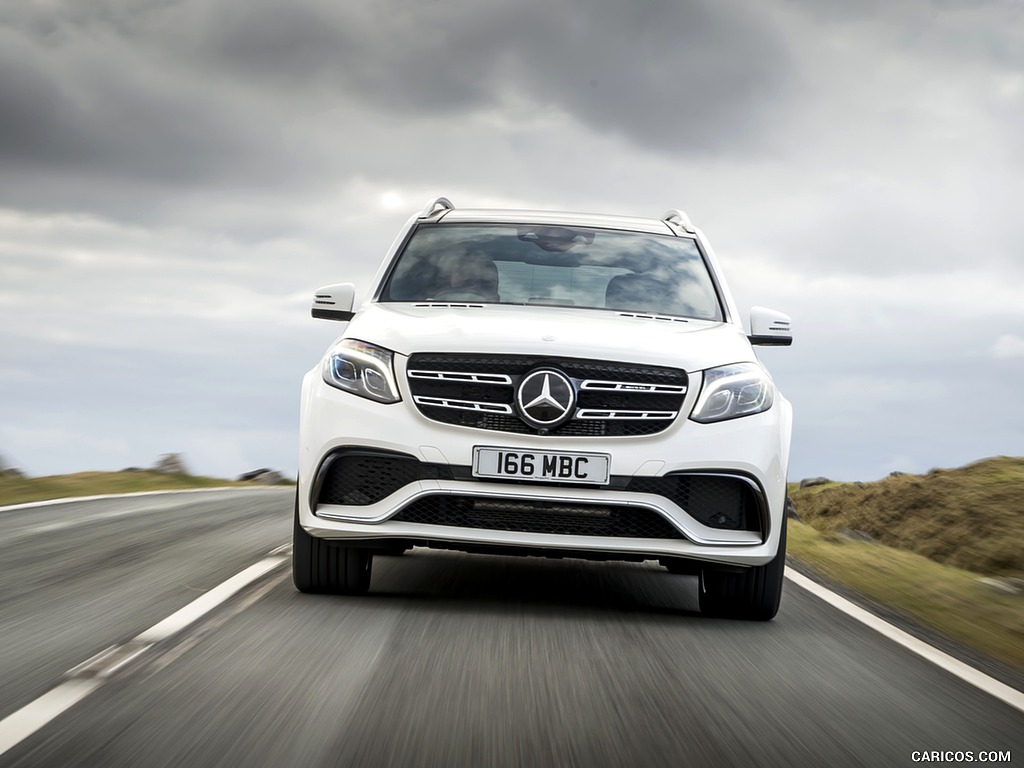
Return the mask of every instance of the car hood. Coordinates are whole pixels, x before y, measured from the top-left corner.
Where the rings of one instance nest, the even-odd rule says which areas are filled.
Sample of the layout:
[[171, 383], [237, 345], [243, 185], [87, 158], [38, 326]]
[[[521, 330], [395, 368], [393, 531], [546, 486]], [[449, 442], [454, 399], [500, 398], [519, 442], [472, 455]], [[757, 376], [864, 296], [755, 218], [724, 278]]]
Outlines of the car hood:
[[708, 321], [656, 318], [604, 310], [501, 305], [465, 306], [367, 303], [358, 311], [343, 336], [383, 346], [405, 356], [417, 352], [551, 355], [555, 357], [590, 358], [669, 366], [694, 371], [731, 363], [757, 360], [743, 330], [733, 324]]

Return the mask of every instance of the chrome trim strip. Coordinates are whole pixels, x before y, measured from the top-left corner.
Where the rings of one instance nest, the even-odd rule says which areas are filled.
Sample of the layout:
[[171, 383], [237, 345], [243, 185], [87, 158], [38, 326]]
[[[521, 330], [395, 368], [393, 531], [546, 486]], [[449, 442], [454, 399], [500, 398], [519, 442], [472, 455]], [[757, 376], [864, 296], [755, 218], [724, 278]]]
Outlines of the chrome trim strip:
[[674, 420], [678, 415], [679, 411], [651, 411], [629, 410], [587, 409], [579, 409], [573, 418], [580, 420]]
[[414, 396], [413, 399], [416, 404], [429, 406], [488, 413], [513, 414], [511, 405], [497, 403], [489, 403], [445, 398], [422, 396]]
[[502, 374], [485, 374], [466, 372], [458, 372], [423, 370], [408, 370], [407, 377], [415, 379], [487, 384], [512, 385], [512, 380], [510, 376]]
[[584, 380], [580, 385], [580, 389], [613, 392], [620, 392], [642, 394], [683, 394], [687, 393], [687, 387], [682, 385], [671, 385], [641, 382], [631, 382], [595, 380]]

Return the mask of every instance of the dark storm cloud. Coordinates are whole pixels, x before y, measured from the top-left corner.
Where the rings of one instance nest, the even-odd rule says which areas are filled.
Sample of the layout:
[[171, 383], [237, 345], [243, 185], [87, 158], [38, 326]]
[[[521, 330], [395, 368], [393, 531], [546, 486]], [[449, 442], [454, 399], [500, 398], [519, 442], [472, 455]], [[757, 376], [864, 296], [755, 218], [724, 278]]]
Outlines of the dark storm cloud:
[[35, 45], [0, 30], [0, 161], [9, 169], [31, 168], [36, 173], [56, 169], [69, 173], [91, 173], [101, 170], [110, 181], [137, 178], [173, 181], [212, 181], [228, 171], [252, 177], [257, 166], [249, 161], [270, 143], [256, 126], [246, 124], [245, 103], [231, 103], [230, 94], [182, 86], [145, 61], [141, 54], [114, 44], [104, 48], [99, 41], [77, 42], [68, 48]]
[[508, 0], [490, 3], [412, 3], [399, 0], [360, 7], [299, 2], [287, 7], [236, 1], [219, 4], [211, 34], [199, 43], [211, 60], [240, 72], [296, 84], [306, 79], [325, 89], [336, 89], [397, 115], [463, 111], [497, 105], [509, 97], [524, 100], [537, 109], [563, 109], [594, 130], [613, 132], [674, 153], [755, 142], [777, 119], [794, 74], [778, 32], [749, 9], [744, 15], [716, 3], [649, 0], [637, 3], [553, 3], [546, 0]]
[[318, 86], [351, 94], [393, 114], [456, 113], [487, 108], [515, 98], [537, 110], [563, 110], [594, 130], [612, 132], [671, 153], [686, 153], [754, 142], [777, 120], [772, 100], [786, 94], [796, 76], [778, 34], [749, 8], [744, 15], [714, 2], [651, 0], [630, 4], [506, 0], [484, 4], [463, 2], [414, 3], [395, 0], [360, 7], [302, 2], [284, 8], [237, 1], [220, 5], [213, 34], [204, 40], [206, 54], [236, 71], [295, 81], [311, 77]]
[[[537, 0], [489, 3], [414, 3], [395, 0], [365, 4], [300, 1], [285, 5], [258, 0], [224, 0], [202, 3], [77, 0], [59, 5], [20, 5], [0, 12], [0, 156], [7, 168], [60, 169], [70, 174], [103, 173], [106, 178], [145, 179], [171, 184], [274, 180], [302, 163], [303, 151], [287, 153], [281, 139], [290, 113], [301, 117], [328, 110], [372, 108], [397, 120], [449, 113], [455, 118], [514, 100], [528, 111], [561, 110], [595, 131], [614, 133], [642, 145], [680, 153], [760, 143], [778, 116], [777, 100], [793, 77], [783, 47], [771, 29], [711, 3], [650, 0], [637, 4], [560, 4]], [[333, 117], [343, 135], [346, 121], [342, 114]]]

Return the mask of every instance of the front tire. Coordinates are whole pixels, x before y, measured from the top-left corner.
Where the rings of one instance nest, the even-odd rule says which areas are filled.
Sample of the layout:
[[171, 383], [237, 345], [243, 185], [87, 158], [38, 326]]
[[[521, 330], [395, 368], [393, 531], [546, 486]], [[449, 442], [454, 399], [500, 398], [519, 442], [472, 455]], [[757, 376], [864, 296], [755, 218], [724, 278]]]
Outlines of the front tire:
[[294, 519], [292, 559], [292, 576], [295, 587], [302, 592], [320, 594], [345, 594], [350, 595], [365, 594], [369, 589], [372, 566], [372, 554], [368, 549], [344, 546], [312, 536], [299, 524], [298, 501], [296, 496]]
[[699, 600], [701, 613], [713, 617], [765, 621], [773, 619], [778, 612], [783, 588], [787, 531], [787, 523], [783, 517], [778, 552], [774, 558], [766, 565], [747, 568], [740, 572], [723, 571], [710, 567], [703, 568], [700, 575], [700, 589]]

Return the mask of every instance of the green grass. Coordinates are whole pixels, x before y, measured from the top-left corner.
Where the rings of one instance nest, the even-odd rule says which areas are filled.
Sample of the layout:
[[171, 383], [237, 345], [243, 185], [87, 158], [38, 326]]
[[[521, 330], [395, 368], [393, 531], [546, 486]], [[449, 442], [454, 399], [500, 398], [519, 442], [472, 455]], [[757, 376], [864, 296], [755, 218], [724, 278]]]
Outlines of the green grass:
[[127, 472], [86, 472], [68, 475], [31, 478], [15, 476], [11, 473], [0, 475], [0, 506], [60, 498], [151, 491], [235, 486], [250, 487], [256, 483], [238, 482], [199, 476], [162, 474], [150, 471], [131, 471]]
[[[1024, 458], [998, 457], [959, 468], [934, 470], [925, 475], [897, 475], [872, 483], [835, 483], [803, 489], [791, 488], [790, 495], [803, 524], [791, 520], [789, 554], [829, 580], [848, 587], [874, 601], [909, 616], [944, 635], [1024, 671], [1024, 595], [999, 595], [978, 582], [981, 576], [1024, 577]], [[875, 541], [851, 540], [843, 531], [868, 533]]]

